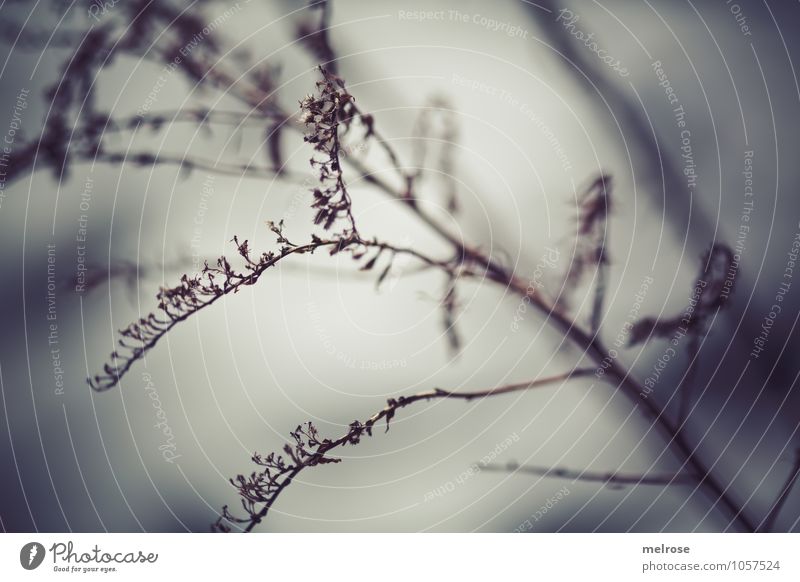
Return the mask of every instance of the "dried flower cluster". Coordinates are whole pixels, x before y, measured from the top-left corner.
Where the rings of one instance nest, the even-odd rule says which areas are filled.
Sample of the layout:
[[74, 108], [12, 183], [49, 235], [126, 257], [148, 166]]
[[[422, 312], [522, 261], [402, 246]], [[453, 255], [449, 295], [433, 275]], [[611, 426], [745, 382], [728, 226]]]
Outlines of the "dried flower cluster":
[[344, 239], [359, 235], [352, 212], [352, 203], [343, 178], [343, 172], [340, 158], [342, 154], [341, 135], [348, 132], [354, 120], [360, 117], [352, 96], [346, 91], [343, 80], [321, 68], [322, 79], [317, 82], [317, 95], [309, 95], [299, 104], [303, 113], [302, 119], [307, 128], [306, 142], [312, 144], [315, 152], [319, 154], [311, 159], [311, 165], [319, 170], [321, 186], [313, 190], [314, 201], [312, 205], [317, 211], [314, 220], [315, 224], [322, 225], [328, 231], [338, 219], [344, 219], [349, 223], [342, 234]]
[[231, 531], [228, 523], [247, 524], [248, 532], [267, 515], [263, 507], [270, 508], [281, 492], [302, 469], [320, 464], [341, 462], [341, 460], [324, 456], [328, 451], [336, 446], [346, 443], [357, 444], [362, 430], [361, 426], [351, 425], [352, 435], [344, 441], [336, 442], [320, 438], [314, 425], [309, 422], [299, 426], [290, 434], [294, 442], [283, 447], [286, 457], [277, 453], [271, 453], [265, 457], [258, 454], [253, 455], [252, 460], [255, 464], [265, 468], [259, 472], [254, 472], [248, 477], [240, 475], [230, 481], [237, 489], [241, 498], [241, 504], [248, 517], [240, 518], [231, 513], [227, 506], [223, 507], [222, 514], [213, 527], [214, 531], [227, 532]]

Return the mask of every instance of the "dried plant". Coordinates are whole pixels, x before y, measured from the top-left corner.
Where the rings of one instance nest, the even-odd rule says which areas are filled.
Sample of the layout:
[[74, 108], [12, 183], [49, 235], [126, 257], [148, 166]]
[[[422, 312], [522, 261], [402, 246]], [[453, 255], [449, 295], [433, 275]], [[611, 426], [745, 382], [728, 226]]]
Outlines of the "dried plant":
[[[315, 92], [300, 101], [299, 112], [284, 110], [277, 98], [279, 67], [272, 64], [257, 66], [246, 53], [223, 59], [223, 43], [207, 36], [198, 51], [180, 52], [205, 26], [197, 10], [180, 9], [167, 2], [131, 0], [117, 6], [117, 16], [83, 36], [66, 34], [45, 41], [68, 45], [82, 39], [68, 63], [64, 82], [50, 89], [52, 107], [39, 137], [16, 150], [7, 181], [31, 171], [38, 151], [47, 166], [62, 178], [72, 164], [83, 161], [148, 165], [177, 164], [188, 171], [201, 167], [229, 174], [292, 180], [280, 148], [282, 133], [300, 130], [311, 149], [310, 162], [320, 181], [308, 194], [324, 238], [311, 232], [306, 242], [295, 243], [286, 238], [283, 221], [267, 225], [276, 237], [277, 249], [253, 253], [248, 241], [233, 237], [237, 258], [222, 257], [196, 274], [182, 276], [178, 285], [158, 291], [156, 310], [121, 331], [118, 346], [101, 372], [89, 381], [94, 390], [107, 390], [120, 384], [126, 373], [174, 327], [224, 297], [256, 283], [271, 267], [294, 256], [324, 251], [332, 255], [348, 253], [360, 271], [370, 272], [380, 266], [376, 280], [379, 285], [388, 275], [396, 256], [405, 255], [443, 276], [443, 322], [451, 348], [456, 352], [462, 345], [454, 329], [458, 305], [458, 284], [467, 277], [483, 281], [523, 298], [596, 365], [610, 361], [603, 378], [640, 407], [683, 467], [674, 475], [637, 475], [541, 468], [513, 469], [542, 476], [572, 478], [611, 483], [695, 484], [703, 488], [731, 522], [746, 531], [756, 531], [758, 521], [746, 507], [742, 507], [686, 436], [684, 412], [674, 419], [652, 399], [641, 400], [642, 389], [631, 372], [610, 356], [600, 336], [604, 313], [612, 182], [610, 174], [599, 174], [576, 201], [577, 220], [573, 258], [565, 275], [561, 294], [533, 292], [527, 281], [481, 248], [464, 243], [420, 204], [419, 180], [426, 152], [418, 148], [415, 168], [403, 165], [400, 154], [378, 132], [376, 119], [360, 110], [339, 73], [329, 32], [330, 4], [325, 0], [311, 4], [319, 15], [297, 29], [298, 39], [320, 66]], [[387, 405], [365, 421], [353, 421], [345, 434], [333, 439], [321, 436], [311, 423], [298, 425], [282, 453], [254, 454], [252, 460], [260, 469], [230, 480], [241, 499], [243, 517], [225, 508], [213, 528], [222, 532], [235, 528], [250, 531], [263, 521], [282, 493], [302, 470], [340, 461], [330, 454], [340, 447], [357, 445], [382, 420], [388, 425], [398, 411], [410, 405], [436, 399], [478, 400], [553, 385], [594, 374], [594, 369], [576, 367], [558, 375], [476, 391], [433, 390], [388, 400]], [[116, 119], [97, 109], [93, 94], [96, 74], [120, 54], [152, 60], [160, 65], [176, 63], [176, 69], [198, 87], [226, 93], [245, 107], [245, 111], [206, 111], [198, 107], [158, 113], [144, 112], [134, 118]], [[253, 126], [266, 133], [267, 165], [257, 166], [205, 160], [185, 151], [174, 157], [141, 152], [132, 155], [113, 150], [106, 136], [122, 131], [159, 130], [166, 124], [190, 122], [209, 128]], [[360, 180], [407, 208], [419, 222], [447, 243], [451, 251], [446, 258], [435, 258], [419, 250], [363, 236], [357, 227], [347, 178]], [[729, 248], [717, 242], [706, 257], [701, 275], [705, 283], [687, 327], [692, 339], [688, 350], [693, 359], [711, 318], [724, 304], [720, 285], [732, 257]], [[382, 178], [358, 156], [345, 155], [345, 143], [355, 131], [361, 140], [378, 146], [402, 185], [397, 187]], [[457, 126], [445, 101], [435, 101], [430, 109], [437, 111], [442, 121], [437, 137], [441, 142], [438, 170], [452, 176]], [[650, 318], [638, 322], [632, 333], [633, 344], [670, 334], [683, 321]], [[572, 293], [591, 271], [595, 273], [588, 326], [571, 309]], [[798, 474], [796, 467], [766, 521], [771, 528]], [[417, 121], [417, 136], [426, 139], [434, 134], [430, 114]], [[446, 193], [450, 210], [457, 209], [455, 182], [448, 184]], [[44, 40], [30, 34], [25, 41], [35, 47]]]
[[[318, 96], [309, 95], [299, 104], [303, 113], [301, 119], [309, 129], [304, 139], [320, 156], [311, 159], [311, 165], [318, 169], [321, 187], [313, 190], [314, 201], [312, 205], [317, 211], [313, 222], [318, 225], [322, 224], [326, 230], [330, 229], [338, 219], [345, 218], [349, 224], [343, 234], [343, 238], [356, 237], [358, 233], [352, 213], [352, 203], [344, 179], [341, 159], [342, 151], [341, 140], [349, 131], [353, 122], [358, 119], [364, 122], [353, 102], [353, 97], [344, 88], [344, 81], [320, 68], [322, 79], [317, 82]], [[367, 136], [371, 133], [370, 121], [365, 123]]]

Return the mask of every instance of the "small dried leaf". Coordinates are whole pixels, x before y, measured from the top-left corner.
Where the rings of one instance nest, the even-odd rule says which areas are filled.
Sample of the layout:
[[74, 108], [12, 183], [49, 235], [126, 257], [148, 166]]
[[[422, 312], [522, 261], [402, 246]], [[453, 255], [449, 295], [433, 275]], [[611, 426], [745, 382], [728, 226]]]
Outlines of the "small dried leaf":
[[376, 288], [379, 288], [381, 284], [385, 279], [388, 275], [391, 270], [392, 266], [392, 261], [390, 261], [383, 270], [379, 276], [376, 282]]
[[382, 253], [383, 249], [381, 248], [371, 259], [360, 268], [361, 271], [368, 271], [373, 269], [378, 259]]

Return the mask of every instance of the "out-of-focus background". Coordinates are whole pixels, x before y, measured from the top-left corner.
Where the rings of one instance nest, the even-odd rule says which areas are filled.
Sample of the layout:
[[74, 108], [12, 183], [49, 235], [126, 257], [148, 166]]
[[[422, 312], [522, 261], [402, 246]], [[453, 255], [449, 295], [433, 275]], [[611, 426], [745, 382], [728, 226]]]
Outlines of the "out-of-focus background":
[[[235, 255], [234, 234], [260, 252], [276, 246], [265, 221], [284, 219], [289, 239], [307, 241], [312, 230], [310, 147], [294, 129], [280, 135], [287, 176], [256, 176], [237, 169], [269, 166], [268, 130], [256, 120], [234, 128], [172, 119], [178, 110], [248, 111], [231, 96], [199, 84], [181, 65], [167, 70], [159, 52], [170, 29], [143, 33], [139, 56], [123, 51], [90, 80], [93, 108], [119, 120], [164, 113], [165, 123], [138, 128], [105, 126], [104, 143], [126, 162], [75, 158], [63, 173], [40, 147], [26, 171], [4, 177], [0, 194], [0, 402], [1, 524], [5, 531], [206, 531], [224, 504], [238, 505], [228, 477], [252, 471], [251, 454], [281, 449], [295, 426], [311, 419], [325, 436], [338, 436], [352, 420], [369, 418], [388, 398], [434, 388], [478, 389], [568, 370], [582, 356], [543, 318], [497, 285], [460, 282], [456, 325], [464, 346], [454, 358], [442, 325], [442, 276], [400, 260], [380, 287], [349, 258], [320, 254], [284, 262], [257, 283], [180, 324], [111, 391], [96, 393], [86, 383], [114, 349], [115, 331], [156, 308], [155, 293], [220, 254]], [[689, 302], [703, 252], [716, 242], [732, 246], [740, 259], [731, 301], [714, 318], [696, 359], [694, 410], [686, 429], [703, 457], [755, 522], [765, 517], [794, 466], [800, 406], [797, 322], [800, 284], [791, 284], [777, 302], [800, 227], [798, 144], [798, 5], [786, 2], [496, 2], [406, 2], [333, 0], [328, 35], [349, 90], [408, 166], [425, 166], [420, 192], [427, 208], [455, 234], [557, 294], [570, 260], [578, 195], [601, 171], [614, 177], [613, 209], [608, 223], [609, 277], [601, 336], [610, 346], [639, 302], [642, 316], [679, 314]], [[694, 485], [625, 487], [469, 467], [480, 461], [628, 473], [675, 472], [681, 465], [627, 398], [594, 377], [477, 402], [432, 402], [401, 410], [389, 431], [342, 450], [343, 462], [303, 472], [259, 529], [266, 531], [513, 531], [530, 519], [533, 531], [722, 531], [730, 520]], [[21, 155], [61, 105], [47, 90], [62, 83], [78, 85], [69, 118], [77, 125], [89, 87], [64, 74], [73, 52], [97, 29], [136, 32], [139, 1], [61, 3], [6, 2], [0, 8], [5, 51], [0, 68], [0, 131], [8, 160]], [[320, 16], [302, 2], [238, 1], [178, 4], [212, 25], [186, 49], [230, 65], [269, 67], [277, 80], [276, 96], [289, 112], [314, 89], [319, 61], [297, 37]], [[449, 248], [405, 208], [351, 175], [354, 208], [361, 232], [445, 258]], [[650, 376], [669, 344], [657, 339], [618, 353], [640, 382]], [[680, 349], [656, 381], [651, 397], [674, 415], [675, 388], [689, 360]], [[800, 531], [800, 491], [791, 491], [775, 528]], [[390, 180], [390, 166], [375, 144], [353, 154]], [[419, 134], [419, 115], [433, 104], [450, 112], [432, 116], [433, 134]], [[142, 153], [165, 160], [205, 160], [191, 170], [174, 163], [147, 163]], [[589, 305], [588, 287], [577, 290], [576, 306]], [[459, 210], [447, 207], [450, 188], [455, 190]], [[76, 278], [85, 275], [91, 284], [79, 292]], [[766, 328], [763, 352], [751, 354]]]

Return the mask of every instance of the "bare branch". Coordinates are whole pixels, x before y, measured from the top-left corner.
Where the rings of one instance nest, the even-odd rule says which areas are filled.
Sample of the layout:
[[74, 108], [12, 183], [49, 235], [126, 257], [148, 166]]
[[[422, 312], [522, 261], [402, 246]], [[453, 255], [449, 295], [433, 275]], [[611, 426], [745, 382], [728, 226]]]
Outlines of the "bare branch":
[[449, 276], [447, 280], [443, 297], [441, 303], [443, 314], [443, 325], [449, 344], [451, 355], [454, 357], [458, 355], [461, 349], [461, 340], [456, 327], [457, 307], [456, 283], [458, 279], [454, 276]]
[[259, 111], [251, 111], [243, 112], [228, 110], [193, 108], [184, 108], [170, 111], [149, 112], [139, 115], [110, 120], [105, 132], [118, 131], [129, 129], [134, 130], [146, 126], [154, 130], [158, 130], [165, 125], [177, 123], [190, 123], [202, 126], [211, 123], [239, 127], [251, 124], [259, 128], [263, 127], [266, 120], [283, 119], [273, 113], [269, 114]]
[[696, 483], [696, 478], [687, 473], [667, 474], [650, 473], [644, 474], [636, 474], [613, 472], [599, 472], [585, 470], [581, 471], [558, 468], [531, 466], [526, 465], [520, 466], [513, 463], [505, 465], [492, 464], [480, 466], [483, 469], [493, 471], [530, 474], [543, 477], [564, 479], [574, 481], [600, 482], [610, 485], [657, 485], [661, 486], [678, 485], [687, 485]]

